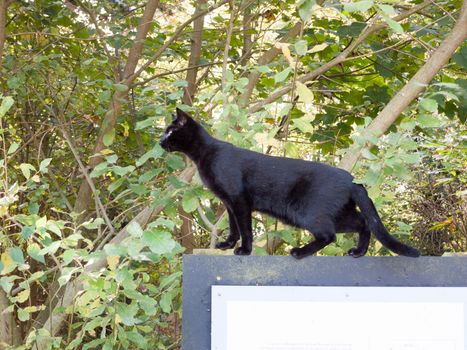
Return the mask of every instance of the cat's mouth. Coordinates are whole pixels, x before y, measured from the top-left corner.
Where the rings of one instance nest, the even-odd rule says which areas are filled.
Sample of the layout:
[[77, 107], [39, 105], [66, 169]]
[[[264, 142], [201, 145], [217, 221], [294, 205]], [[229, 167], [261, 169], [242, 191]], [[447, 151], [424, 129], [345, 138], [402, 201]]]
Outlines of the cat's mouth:
[[171, 145], [169, 145], [162, 140], [162, 141], [159, 142], [160, 146], [165, 150], [168, 152], [171, 152], [172, 150], [170, 146]]

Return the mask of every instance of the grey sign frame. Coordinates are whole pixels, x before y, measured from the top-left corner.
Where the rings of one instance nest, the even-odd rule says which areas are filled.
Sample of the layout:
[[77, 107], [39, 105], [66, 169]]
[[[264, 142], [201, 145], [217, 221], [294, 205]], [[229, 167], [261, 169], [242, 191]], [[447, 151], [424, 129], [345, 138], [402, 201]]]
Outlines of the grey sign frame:
[[273, 256], [215, 256], [185, 255], [183, 261], [183, 295], [182, 350], [210, 350], [211, 328], [211, 286], [216, 285], [275, 286], [360, 286], [459, 287], [467, 287], [467, 257], [422, 257], [418, 258], [394, 257], [364, 257], [356, 259], [351, 257], [311, 257], [297, 261], [291, 257]]

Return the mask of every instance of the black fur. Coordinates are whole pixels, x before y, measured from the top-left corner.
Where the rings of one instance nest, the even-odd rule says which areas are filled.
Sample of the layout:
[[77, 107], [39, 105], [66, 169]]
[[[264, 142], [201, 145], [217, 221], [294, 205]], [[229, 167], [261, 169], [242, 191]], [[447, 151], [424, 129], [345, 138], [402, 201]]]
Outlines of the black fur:
[[357, 247], [350, 249], [348, 254], [355, 257], [363, 256], [367, 251], [370, 239], [370, 231], [387, 248], [401, 255], [416, 257], [420, 255], [419, 251], [398, 241], [388, 233], [364, 187], [353, 183], [353, 178], [347, 171], [321, 163], [281, 157], [274, 157], [239, 148], [210, 136], [204, 128], [186, 113], [177, 108], [177, 114], [160, 141], [161, 146], [168, 151], [179, 151], [184, 153], [196, 164], [203, 183], [220, 198], [228, 210], [230, 231], [226, 241], [217, 244], [217, 248], [224, 249], [233, 248], [241, 237], [241, 245], [234, 250], [236, 255], [247, 255], [251, 253], [253, 240], [251, 222], [252, 211], [259, 211], [273, 216], [290, 225], [309, 230], [316, 239], [305, 246], [291, 249], [291, 255], [299, 259], [313, 254], [335, 240], [335, 232], [358, 232], [359, 236]]

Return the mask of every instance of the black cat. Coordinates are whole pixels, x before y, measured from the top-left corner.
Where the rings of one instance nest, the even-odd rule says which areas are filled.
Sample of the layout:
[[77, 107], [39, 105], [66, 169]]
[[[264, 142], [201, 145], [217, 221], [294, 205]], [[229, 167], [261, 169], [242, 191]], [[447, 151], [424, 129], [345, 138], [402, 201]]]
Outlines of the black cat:
[[185, 153], [196, 165], [203, 183], [220, 198], [225, 205], [229, 215], [230, 232], [226, 241], [218, 243], [216, 247], [222, 249], [233, 248], [241, 236], [241, 245], [234, 250], [235, 255], [249, 255], [252, 250], [252, 211], [263, 212], [279, 219], [287, 224], [309, 230], [316, 239], [305, 246], [291, 249], [291, 255], [298, 259], [315, 253], [336, 239], [335, 232], [359, 232], [358, 245], [347, 252], [356, 258], [367, 253], [371, 231], [384, 246], [398, 254], [413, 257], [419, 257], [419, 251], [400, 242], [388, 233], [364, 187], [353, 183], [353, 178], [347, 171], [321, 163], [266, 155], [239, 148], [210, 136], [204, 128], [186, 113], [177, 108], [176, 115], [159, 142], [166, 151], [177, 151]]

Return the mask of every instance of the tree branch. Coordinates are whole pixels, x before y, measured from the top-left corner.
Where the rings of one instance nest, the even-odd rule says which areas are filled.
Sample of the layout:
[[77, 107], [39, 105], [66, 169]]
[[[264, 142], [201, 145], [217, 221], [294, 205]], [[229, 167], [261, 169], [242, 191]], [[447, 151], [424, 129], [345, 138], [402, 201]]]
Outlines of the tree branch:
[[[402, 89], [398, 92], [379, 114], [364, 131], [363, 137], [375, 134], [379, 136], [383, 135], [399, 116], [420, 93], [424, 90], [427, 85], [449, 60], [456, 50], [464, 41], [467, 37], [467, 0], [464, 0], [461, 12], [455, 25], [452, 30], [427, 61]], [[351, 170], [359, 159], [363, 148], [355, 144], [346, 154], [339, 163], [339, 167], [347, 170]]]
[[[250, 99], [257, 82], [260, 76], [260, 73], [256, 71], [252, 71], [248, 77], [248, 83], [240, 97], [240, 105], [244, 106], [248, 105]], [[281, 53], [281, 49], [275, 46], [273, 46], [260, 57], [257, 62], [257, 65], [265, 65], [271, 62]], [[285, 43], [297, 36], [300, 32], [302, 21], [295, 24], [279, 42]]]
[[[379, 23], [373, 24], [364, 29], [358, 38], [354, 41], [340, 54], [332, 60], [312, 71], [299, 77], [298, 81], [302, 83], [313, 80], [335, 66], [345, 61], [348, 56], [362, 43], [372, 34], [388, 26], [385, 22], [383, 23]], [[265, 99], [256, 103], [249, 108], [248, 113], [254, 113], [262, 109], [264, 105], [268, 104], [273, 102], [290, 91], [292, 87], [292, 83], [286, 86], [273, 92]], [[399, 15], [394, 17], [393, 20], [400, 21], [406, 18], [431, 4], [431, 0], [425, 0], [425, 1], [409, 10], [404, 12]]]

